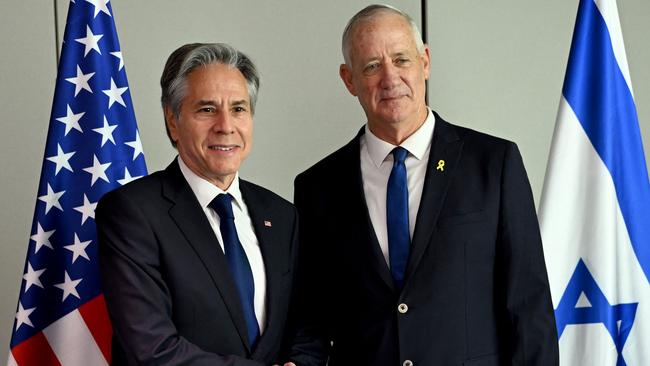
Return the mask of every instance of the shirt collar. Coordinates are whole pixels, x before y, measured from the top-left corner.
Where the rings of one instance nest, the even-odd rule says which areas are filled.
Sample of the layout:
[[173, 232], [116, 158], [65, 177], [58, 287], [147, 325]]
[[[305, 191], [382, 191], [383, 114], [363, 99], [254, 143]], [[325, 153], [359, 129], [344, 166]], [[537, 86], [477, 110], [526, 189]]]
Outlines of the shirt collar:
[[[429, 108], [428, 114], [423, 125], [418, 128], [415, 132], [399, 145], [409, 151], [409, 153], [419, 160], [423, 158], [431, 143], [435, 122], [435, 116]], [[369, 155], [374, 164], [378, 167], [385, 161], [387, 157], [396, 146], [379, 138], [371, 132], [366, 123], [365, 130], [366, 142]]]
[[243, 207], [243, 197], [242, 197], [239, 185], [239, 177], [237, 172], [233, 181], [226, 191], [223, 190], [194, 173], [184, 162], [182, 158], [179, 155], [177, 159], [182, 173], [198, 200], [202, 208], [206, 208], [215, 197], [220, 194], [227, 193], [233, 197], [233, 200], [240, 209]]

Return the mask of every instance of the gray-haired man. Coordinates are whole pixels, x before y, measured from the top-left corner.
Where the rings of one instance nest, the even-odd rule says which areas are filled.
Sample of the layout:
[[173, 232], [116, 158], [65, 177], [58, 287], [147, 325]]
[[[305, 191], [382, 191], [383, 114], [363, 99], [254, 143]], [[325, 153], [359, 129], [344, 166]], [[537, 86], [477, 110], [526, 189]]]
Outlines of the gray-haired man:
[[260, 79], [253, 63], [242, 53], [225, 44], [187, 44], [170, 54], [161, 79], [162, 103], [168, 136], [179, 155], [166, 169], [131, 183], [106, 195], [99, 203], [96, 216], [100, 243], [101, 274], [109, 313], [114, 327], [113, 364], [198, 365], [262, 365], [278, 361], [291, 289], [296, 245], [296, 211], [291, 204], [273, 193], [238, 177], [239, 167], [251, 150], [254, 108]]
[[[425, 82], [429, 77], [430, 53], [412, 19], [402, 11], [385, 5], [368, 5], [349, 21], [342, 38], [344, 62], [339, 73], [348, 91], [358, 99], [368, 121], [351, 141], [298, 176], [295, 181], [295, 203], [300, 215], [300, 237], [301, 247], [297, 313], [300, 325], [290, 359], [300, 366], [340, 365], [405, 366], [471, 365], [475, 366], [558, 365], [558, 352], [555, 322], [533, 198], [519, 151], [514, 143], [446, 122], [426, 105]], [[333, 185], [331, 177], [341, 177]]]

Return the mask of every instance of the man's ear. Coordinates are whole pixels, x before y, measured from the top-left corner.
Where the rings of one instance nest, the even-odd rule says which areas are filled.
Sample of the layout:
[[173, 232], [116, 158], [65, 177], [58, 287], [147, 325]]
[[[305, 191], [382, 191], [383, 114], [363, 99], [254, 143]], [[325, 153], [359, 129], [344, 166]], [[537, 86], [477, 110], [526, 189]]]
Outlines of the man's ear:
[[352, 72], [348, 66], [347, 64], [341, 64], [339, 70], [339, 74], [346, 87], [348, 90], [353, 96], [357, 96], [357, 93], [352, 81]]
[[429, 48], [427, 44], [425, 44], [424, 47], [424, 51], [420, 56], [422, 60], [423, 68], [424, 70], [425, 80], [429, 80], [430, 70], [430, 52]]
[[178, 121], [174, 114], [172, 110], [169, 106], [165, 106], [167, 107], [164, 107], [164, 112], [165, 122], [170, 135], [172, 141], [176, 142], [178, 139]]

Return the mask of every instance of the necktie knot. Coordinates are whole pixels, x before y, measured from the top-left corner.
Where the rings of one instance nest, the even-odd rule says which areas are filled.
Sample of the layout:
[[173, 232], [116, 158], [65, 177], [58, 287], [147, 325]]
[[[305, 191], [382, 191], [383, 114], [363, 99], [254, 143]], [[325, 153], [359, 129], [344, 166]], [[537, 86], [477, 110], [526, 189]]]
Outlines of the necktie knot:
[[229, 194], [220, 194], [212, 200], [209, 205], [218, 215], [222, 220], [229, 219], [234, 219], [234, 216], [232, 206], [232, 196]]
[[394, 158], [394, 162], [396, 163], [403, 164], [408, 154], [408, 152], [405, 148], [398, 146], [392, 150], [392, 154]]

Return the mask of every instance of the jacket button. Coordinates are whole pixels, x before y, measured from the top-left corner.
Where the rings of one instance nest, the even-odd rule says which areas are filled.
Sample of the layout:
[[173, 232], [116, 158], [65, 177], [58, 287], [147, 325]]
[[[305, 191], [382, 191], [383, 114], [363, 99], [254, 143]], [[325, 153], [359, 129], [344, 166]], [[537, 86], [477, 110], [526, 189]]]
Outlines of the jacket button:
[[[404, 303], [402, 303], [398, 305], [398, 312], [402, 314], [404, 314], [408, 312], [408, 306]], [[411, 362], [411, 361], [406, 360], [409, 362]], [[408, 365], [412, 365], [412, 363], [411, 364]]]
[[403, 362], [403, 366], [412, 366], [415, 364], [410, 360], [406, 360]]

